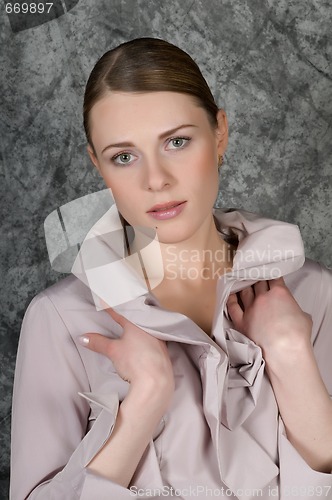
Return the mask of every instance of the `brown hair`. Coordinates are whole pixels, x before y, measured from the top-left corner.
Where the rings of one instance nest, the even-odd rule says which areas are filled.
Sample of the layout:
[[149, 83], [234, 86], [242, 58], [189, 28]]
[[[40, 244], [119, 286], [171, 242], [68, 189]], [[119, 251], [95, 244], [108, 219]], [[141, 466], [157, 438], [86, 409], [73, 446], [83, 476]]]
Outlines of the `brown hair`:
[[99, 100], [109, 91], [134, 92], [138, 93], [162, 91], [169, 91], [187, 94], [192, 96], [198, 105], [206, 110], [212, 127], [217, 127], [217, 116], [218, 108], [209, 87], [198, 66], [188, 54], [171, 43], [155, 38], [137, 38], [122, 44], [104, 54], [97, 62], [90, 75], [85, 90], [83, 111], [85, 132], [89, 144], [93, 147], [89, 122], [89, 114], [95, 103]]

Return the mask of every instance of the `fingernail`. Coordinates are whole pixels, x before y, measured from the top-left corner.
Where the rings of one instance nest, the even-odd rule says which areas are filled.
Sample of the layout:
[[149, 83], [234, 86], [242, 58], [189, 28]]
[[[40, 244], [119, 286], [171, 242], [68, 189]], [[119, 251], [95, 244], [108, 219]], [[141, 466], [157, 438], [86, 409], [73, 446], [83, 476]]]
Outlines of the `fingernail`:
[[86, 336], [82, 335], [78, 337], [78, 341], [83, 345], [85, 345], [85, 346], [89, 344], [89, 338]]

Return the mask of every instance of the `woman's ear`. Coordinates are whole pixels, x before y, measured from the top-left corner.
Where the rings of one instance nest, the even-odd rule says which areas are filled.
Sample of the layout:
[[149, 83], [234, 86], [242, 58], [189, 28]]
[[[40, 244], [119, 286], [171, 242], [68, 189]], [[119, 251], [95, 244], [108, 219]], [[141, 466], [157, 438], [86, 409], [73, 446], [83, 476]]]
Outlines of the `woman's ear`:
[[98, 160], [92, 147], [90, 144], [88, 144], [87, 149], [87, 151], [92, 162], [97, 169], [100, 174], [100, 168]]
[[223, 156], [225, 152], [227, 147], [228, 141], [228, 122], [226, 114], [224, 110], [223, 109], [219, 109], [217, 116], [218, 125], [217, 128], [217, 141], [218, 153]]

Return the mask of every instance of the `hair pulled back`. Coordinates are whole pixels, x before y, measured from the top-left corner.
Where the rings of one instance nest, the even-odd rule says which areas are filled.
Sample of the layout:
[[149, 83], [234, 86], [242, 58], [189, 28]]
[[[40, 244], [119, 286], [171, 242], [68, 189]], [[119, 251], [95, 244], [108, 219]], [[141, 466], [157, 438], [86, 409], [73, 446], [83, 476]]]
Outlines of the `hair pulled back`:
[[168, 91], [187, 94], [193, 97], [198, 105], [206, 110], [212, 127], [217, 127], [217, 115], [218, 109], [211, 91], [198, 66], [186, 52], [171, 43], [155, 38], [137, 38], [122, 44], [107, 52], [98, 60], [89, 77], [85, 90], [83, 110], [84, 128], [88, 142], [92, 146], [89, 116], [92, 108], [107, 92], [113, 91], [143, 93], [147, 92]]

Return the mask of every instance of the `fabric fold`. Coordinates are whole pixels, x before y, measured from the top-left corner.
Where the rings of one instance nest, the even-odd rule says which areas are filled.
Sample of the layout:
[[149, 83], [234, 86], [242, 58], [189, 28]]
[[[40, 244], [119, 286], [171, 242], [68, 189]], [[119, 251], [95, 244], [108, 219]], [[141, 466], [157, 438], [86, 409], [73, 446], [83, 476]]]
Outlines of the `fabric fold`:
[[261, 349], [256, 344], [236, 330], [230, 328], [226, 330], [226, 341], [229, 360], [229, 366], [225, 382], [226, 388], [222, 403], [221, 421], [228, 429], [233, 430], [241, 425], [255, 408], [260, 392], [262, 380], [264, 373], [265, 362], [263, 359]]

